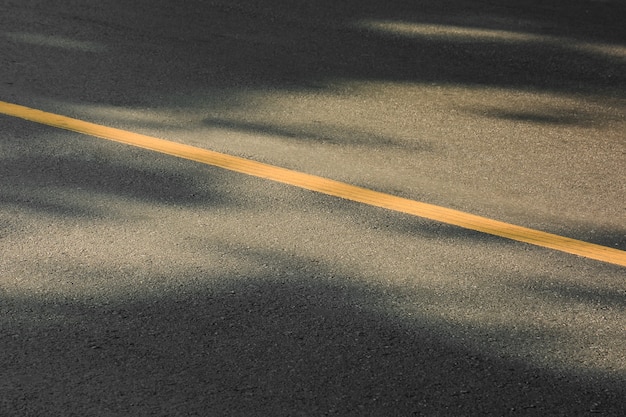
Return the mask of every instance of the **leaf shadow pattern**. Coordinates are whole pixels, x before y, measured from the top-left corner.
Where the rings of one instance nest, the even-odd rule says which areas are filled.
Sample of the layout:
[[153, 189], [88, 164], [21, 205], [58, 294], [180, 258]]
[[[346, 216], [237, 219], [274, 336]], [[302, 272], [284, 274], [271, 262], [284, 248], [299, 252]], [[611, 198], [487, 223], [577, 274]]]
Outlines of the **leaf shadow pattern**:
[[488, 109], [484, 111], [475, 111], [474, 113], [478, 115], [492, 117], [490, 118], [507, 120], [527, 124], [543, 125], [566, 126], [574, 126], [589, 127], [598, 122], [592, 115], [587, 114], [583, 114], [579, 112], [564, 110], [546, 110], [544, 109], [532, 111], [509, 111], [497, 109]]
[[[68, 13], [50, 10], [62, 24], [53, 25], [55, 30], [62, 27], [84, 41], [97, 40], [103, 44], [118, 46], [98, 55], [77, 51], [66, 51], [73, 58], [51, 65], [42, 61], [46, 56], [46, 46], [22, 45], [13, 39], [5, 71], [8, 82], [40, 95], [71, 101], [107, 103], [131, 107], [160, 102], [164, 107], [172, 104], [166, 98], [202, 95], [205, 102], [210, 102], [215, 88], [223, 88], [234, 94], [242, 88], [310, 89], [336, 79], [409, 82], [492, 87], [622, 97], [626, 82], [623, 56], [615, 57], [583, 48], [574, 48], [566, 41], [542, 42], [543, 35], [574, 39], [581, 32], [583, 40], [598, 39], [618, 46], [624, 43], [622, 21], [614, 17], [623, 11], [623, 5], [616, 2], [553, 3], [548, 12], [534, 1], [519, 0], [502, 8], [485, 2], [453, 1], [408, 3], [399, 1], [384, 5], [351, 1], [339, 5], [323, 0], [294, 5], [273, 1], [207, 2], [195, 1], [182, 8], [170, 0], [157, 2], [109, 2]], [[474, 29], [496, 30], [532, 35], [529, 41], [512, 42], [496, 39], [486, 42], [466, 37], [448, 39], [425, 36], [407, 37], [361, 29], [354, 25], [363, 20], [390, 21], [410, 25], [436, 25]], [[213, 106], [218, 107], [225, 97], [216, 97]], [[146, 9], [150, 10], [151, 19], [143, 19]], [[46, 33], [30, 34], [45, 38]], [[87, 93], [83, 85], [92, 86]]]
[[[498, 357], [451, 337], [445, 326], [424, 316], [407, 324], [375, 312], [391, 295], [376, 288], [351, 284], [347, 277], [324, 278], [329, 272], [321, 264], [316, 271], [301, 270], [301, 276], [287, 277], [287, 264], [281, 273], [246, 277], [222, 276], [209, 285], [210, 278], [181, 271], [176, 280], [195, 284], [178, 287], [170, 276], [153, 277], [170, 285], [148, 295], [126, 294], [82, 300], [69, 296], [3, 295], [0, 361], [4, 374], [0, 384], [0, 410], [4, 416], [45, 414], [51, 416], [94, 415], [228, 415], [232, 416], [355, 415], [582, 415], [595, 412], [617, 416], [626, 411], [624, 382], [598, 374], [583, 375], [574, 371], [557, 372], [532, 366], [519, 359]], [[125, 278], [112, 270], [81, 271], [123, 282]]]
[[381, 146], [423, 151], [432, 151], [432, 145], [425, 142], [408, 144], [404, 141], [395, 138], [369, 132], [365, 130], [360, 131], [339, 126], [334, 126], [323, 123], [315, 124], [285, 125], [263, 122], [245, 121], [211, 117], [203, 120], [203, 124], [209, 127], [243, 132], [247, 133], [282, 137], [290, 140], [315, 142], [329, 144], [353, 145], [365, 147], [370, 146], [374, 148]]
[[531, 290], [550, 298], [556, 298], [561, 300], [566, 303], [574, 303], [585, 304], [591, 306], [599, 306], [606, 309], [626, 310], [626, 290], [612, 290], [591, 288], [583, 285], [570, 283], [566, 284], [559, 284], [547, 282], [542, 285], [534, 284], [532, 288], [523, 287], [527, 291]]
[[[148, 166], [141, 164], [140, 157], [130, 163], [128, 158], [124, 161], [92, 159], [83, 155], [65, 156], [47, 156], [43, 154], [2, 159], [0, 170], [0, 176], [5, 185], [0, 192], [0, 200], [6, 204], [12, 204], [58, 216], [72, 215], [80, 217], [100, 216], [106, 211], [100, 210], [96, 203], [90, 204], [88, 200], [101, 199], [111, 196], [125, 200], [134, 200], [169, 205], [194, 206], [213, 206], [234, 203], [231, 199], [219, 191], [218, 180], [215, 176], [207, 182], [206, 167], [195, 167], [206, 172], [192, 172], [194, 167], [185, 169], [176, 159], [156, 156], [161, 162], [158, 168], [154, 165]], [[135, 150], [131, 150], [131, 154], [139, 155]]]

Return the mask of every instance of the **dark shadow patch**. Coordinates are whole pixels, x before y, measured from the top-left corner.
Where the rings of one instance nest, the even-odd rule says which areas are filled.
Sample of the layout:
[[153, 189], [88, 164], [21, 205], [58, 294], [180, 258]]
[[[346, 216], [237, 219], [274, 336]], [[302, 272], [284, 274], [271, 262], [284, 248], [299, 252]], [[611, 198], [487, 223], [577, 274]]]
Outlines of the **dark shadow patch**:
[[[242, 88], [292, 88], [323, 84], [325, 80], [372, 80], [476, 86], [489, 86], [527, 90], [551, 91], [623, 98], [626, 84], [624, 58], [573, 46], [569, 41], [475, 41], [470, 37], [458, 39], [408, 38], [359, 29], [355, 25], [362, 20], [393, 20], [409, 24], [454, 26], [506, 30], [516, 33], [554, 36], [587, 42], [602, 40], [619, 46], [624, 40], [623, 20], [615, 16], [624, 12], [624, 6], [615, 2], [553, 2], [548, 6], [533, 1], [519, 0], [504, 6], [483, 2], [451, 1], [401, 2], [384, 3], [348, 1], [341, 4], [324, 0], [296, 4], [272, 1], [221, 3], [192, 2], [182, 9], [170, 0], [156, 2], [112, 2], [115, 6], [90, 6], [78, 11], [58, 13], [54, 29], [84, 40], [96, 39], [104, 45], [116, 45], [106, 58], [75, 52], [63, 61], [48, 59], [51, 52], [41, 47], [13, 45], [2, 77], [17, 88], [35, 95], [84, 102], [107, 103], [133, 107], [160, 102], [167, 106], [169, 96], [203, 95], [209, 101], [216, 87], [236, 92]], [[212, 104], [219, 107], [224, 97], [218, 97]], [[150, 19], [146, 19], [146, 10], [150, 10]]]
[[582, 303], [597, 308], [614, 308], [622, 310], [626, 308], [626, 289], [619, 290], [599, 289], [577, 285], [573, 283], [564, 284], [551, 282], [547, 281], [533, 283], [532, 286], [523, 286], [524, 291], [531, 291], [545, 296], [545, 297], [558, 299], [567, 303]]
[[[203, 205], [212, 206], [232, 203], [231, 199], [218, 191], [218, 186], [210, 181], [218, 181], [213, 176], [207, 175], [206, 168], [204, 173], [192, 172], [193, 168], [172, 165], [176, 165], [178, 161], [171, 161], [171, 157], [151, 154], [151, 159], [156, 160], [147, 164], [139, 162], [125, 163], [99, 156], [91, 158], [84, 156], [37, 155], [3, 159], [0, 168], [4, 191], [0, 192], [0, 198], [6, 202], [23, 206], [57, 215], [76, 215], [87, 214], [90, 210], [82, 207], [82, 201], [71, 202], [73, 198], [78, 198], [81, 192], [90, 192], [90, 199], [99, 195], [109, 195], [124, 198], [170, 205]], [[125, 158], [129, 160], [145, 151], [131, 150]], [[99, 212], [96, 206], [93, 213]]]
[[562, 111], [547, 111], [543, 112], [525, 111], [492, 110], [483, 112], [475, 112], [478, 114], [489, 117], [526, 123], [535, 124], [589, 127], [598, 122], [598, 119], [586, 114], [582, 114], [574, 112]]
[[313, 123], [306, 125], [294, 126], [257, 122], [240, 121], [215, 118], [208, 118], [204, 120], [204, 124], [210, 127], [274, 136], [296, 140], [343, 145], [369, 146], [374, 147], [384, 146], [426, 151], [432, 148], [426, 144], [417, 144], [413, 142], [404, 141], [363, 131], [358, 131], [337, 126], [330, 126], [323, 123]]
[[87, 208], [77, 204], [72, 204], [53, 202], [41, 196], [34, 196], [31, 189], [18, 195], [14, 194], [0, 192], [0, 204], [7, 205], [13, 205], [25, 209], [34, 210], [39, 212], [43, 212], [54, 217], [77, 217], [84, 218], [99, 217], [102, 213], [93, 208]]
[[578, 415], [594, 412], [617, 416], [624, 412], [624, 383], [601, 375], [583, 375], [568, 371], [554, 372], [525, 364], [522, 360], [495, 357], [452, 338], [437, 324], [423, 317], [406, 326], [372, 313], [372, 308], [391, 295], [374, 289], [316, 280], [282, 282], [250, 278], [236, 285], [225, 276], [219, 288], [187, 289], [165, 292], [152, 298], [83, 302], [67, 299], [3, 296], [0, 360], [2, 371], [0, 411], [5, 415], [94, 415], [224, 415], [235, 416], [352, 415], [505, 415], [511, 413], [539, 415]]

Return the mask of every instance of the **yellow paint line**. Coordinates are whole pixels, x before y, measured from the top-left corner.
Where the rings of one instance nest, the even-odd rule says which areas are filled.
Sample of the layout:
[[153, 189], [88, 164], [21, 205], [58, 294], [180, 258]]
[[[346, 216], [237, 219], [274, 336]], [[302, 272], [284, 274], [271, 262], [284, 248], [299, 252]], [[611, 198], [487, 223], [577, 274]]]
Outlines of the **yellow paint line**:
[[509, 239], [576, 255], [617, 265], [626, 266], [626, 251], [620, 250], [515, 225], [447, 208], [407, 199], [325, 178], [187, 145], [83, 121], [18, 105], [0, 101], [0, 113], [34, 122], [122, 143], [199, 162], [233, 171], [271, 180], [345, 199], [433, 220]]

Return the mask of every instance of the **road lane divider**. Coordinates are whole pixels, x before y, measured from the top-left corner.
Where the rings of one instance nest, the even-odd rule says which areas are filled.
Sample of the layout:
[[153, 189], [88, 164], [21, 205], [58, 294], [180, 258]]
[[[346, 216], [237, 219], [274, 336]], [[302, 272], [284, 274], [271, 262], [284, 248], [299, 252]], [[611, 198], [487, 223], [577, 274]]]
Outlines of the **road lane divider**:
[[158, 138], [96, 124], [7, 102], [0, 101], [0, 114], [19, 118], [37, 123], [126, 144], [245, 174], [262, 178], [353, 201], [420, 217], [492, 235], [626, 267], [626, 251], [621, 250], [520, 226], [460, 211], [400, 197], [297, 171]]

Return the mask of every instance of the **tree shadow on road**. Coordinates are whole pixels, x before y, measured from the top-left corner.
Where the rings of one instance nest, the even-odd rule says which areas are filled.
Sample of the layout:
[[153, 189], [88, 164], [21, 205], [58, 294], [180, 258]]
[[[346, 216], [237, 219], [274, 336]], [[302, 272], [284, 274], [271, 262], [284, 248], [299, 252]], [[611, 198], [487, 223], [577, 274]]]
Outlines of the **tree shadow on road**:
[[65, 137], [59, 140], [54, 135], [41, 132], [35, 125], [25, 124], [26, 128], [11, 127], [4, 130], [5, 135], [0, 140], [0, 145], [8, 149], [0, 158], [0, 202], [6, 204], [51, 215], [60, 218], [65, 216], [87, 218], [111, 215], [111, 205], [118, 201], [134, 201], [141, 203], [161, 204], [166, 207], [185, 206], [213, 207], [239, 204], [233, 195], [223, 192], [221, 172], [205, 166], [131, 147], [127, 148], [123, 158], [119, 157], [117, 144], [80, 139], [80, 143], [73, 142], [75, 138]]
[[[155, 278], [172, 284], [160, 292], [114, 293], [108, 297], [1, 292], [0, 378], [0, 411], [5, 415], [454, 415], [578, 415], [589, 413], [624, 415], [624, 380], [568, 369], [560, 371], [532, 365], [523, 358], [500, 356], [463, 340], [452, 324], [439, 322], [424, 313], [408, 323], [380, 312], [394, 294], [337, 276], [324, 268], [293, 278], [290, 272], [302, 270], [274, 254], [269, 256], [283, 266], [268, 275], [206, 277], [185, 272]], [[302, 9], [285, 2], [190, 2], [186, 9], [170, 1], [135, 3], [107, 1], [76, 15], [56, 9], [52, 20], [36, 29], [44, 34], [58, 30], [105, 45], [104, 52], [62, 51], [64, 59], [48, 60], [59, 51], [47, 45], [26, 45], [9, 40], [14, 56], [0, 59], [5, 89], [68, 102], [104, 103], [126, 107], [192, 105], [195, 98], [218, 109], [246, 88], [310, 91], [336, 79], [493, 87], [623, 98], [626, 84], [623, 59], [586, 49], [537, 40], [515, 42], [417, 36], [363, 29], [359, 21], [401, 21], [421, 30], [431, 24], [500, 30], [571, 38], [575, 26], [587, 32], [581, 39], [623, 44], [623, 4], [615, 2], [542, 3], [526, 0], [507, 6], [491, 5], [486, 25], [467, 17], [467, 2], [421, 2], [419, 11], [409, 2], [397, 2], [399, 9], [380, 2], [300, 2]], [[53, 158], [27, 156], [3, 159], [0, 172], [23, 182], [16, 188], [22, 196], [40, 185], [87, 187], [89, 192], [160, 204], [233, 204], [211, 185], [196, 187], [195, 176], [149, 169], [110, 161], [90, 161], [61, 154]], [[44, 195], [22, 204], [53, 214], [85, 216], [79, 207], [64, 210]], [[117, 270], [85, 269], [76, 272], [76, 279], [121, 281], [129, 279]], [[417, 232], [432, 236], [477, 237], [475, 233], [434, 226]], [[561, 290], [564, 296], [596, 299], [603, 294]], [[325, 26], [307, 25], [309, 12], [319, 18], [329, 13]], [[142, 5], [158, 12], [160, 20], [143, 19]], [[553, 124], [576, 123], [571, 118], [539, 119]], [[291, 133], [271, 125], [259, 127], [269, 133]], [[547, 6], [559, 18], [554, 22], [542, 15]], [[494, 114], [498, 117], [535, 119], [530, 115]], [[609, 302], [620, 307], [621, 298], [610, 292]], [[0, 196], [0, 200], [17, 201], [14, 194]], [[37, 167], [29, 173], [22, 170], [26, 164]], [[130, 26], [134, 39], [123, 39]], [[85, 178], [74, 178], [76, 172], [89, 173]], [[415, 297], [426, 308], [427, 298]], [[586, 6], [593, 12], [577, 14]], [[176, 288], [176, 282], [194, 282]], [[224, 95], [210, 96], [217, 89]]]
[[[192, 280], [194, 286], [172, 286], [150, 296], [125, 294], [79, 300], [70, 296], [3, 295], [0, 361], [2, 370], [0, 410], [4, 416], [47, 415], [51, 416], [90, 415], [227, 415], [231, 416], [358, 415], [585, 415], [591, 412], [617, 416], [626, 411], [624, 384], [599, 375], [541, 369], [528, 364], [521, 358], [501, 357], [488, 350], [483, 351], [451, 332], [450, 326], [419, 315], [407, 323], [382, 314], [391, 295], [373, 287], [352, 284], [343, 277], [328, 278], [322, 266], [314, 276], [288, 277], [280, 273], [269, 276], [221, 277], [186, 276], [162, 277], [164, 282]], [[416, 293], [415, 300], [425, 312], [429, 305]], [[106, 276], [116, 272], [93, 270], [93, 275]], [[123, 281], [125, 276], [108, 277]]]
[[[188, 2], [183, 8], [168, 0], [133, 4], [111, 1], [73, 11], [49, 10], [55, 26], [42, 24], [40, 36], [58, 30], [60, 20], [76, 38], [103, 43], [109, 52], [61, 51], [68, 59], [53, 64], [40, 61], [54, 52], [48, 44], [21, 45], [16, 39], [6, 39], [14, 56], [4, 64], [8, 83], [24, 84], [25, 89], [44, 96], [127, 106], [161, 103], [167, 107], [169, 97], [209, 93], [216, 88], [310, 88], [336, 79], [405, 82], [494, 87], [622, 97], [626, 84], [623, 53], [605, 53], [614, 44], [622, 48], [626, 37], [623, 28], [624, 5], [617, 2], [539, 2], [519, 0], [503, 6], [488, 2], [470, 2], [459, 0], [439, 2], [344, 2], [340, 5], [326, 1], [289, 3], [272, 1], [250, 2]], [[487, 40], [472, 35], [472, 30], [487, 31]], [[595, 42], [609, 42], [608, 49], [594, 48]], [[141, 19], [147, 7], [152, 19]], [[397, 31], [396, 25], [409, 29]], [[19, 74], [10, 68], [20, 67]], [[135, 39], [124, 39], [129, 33]]]

